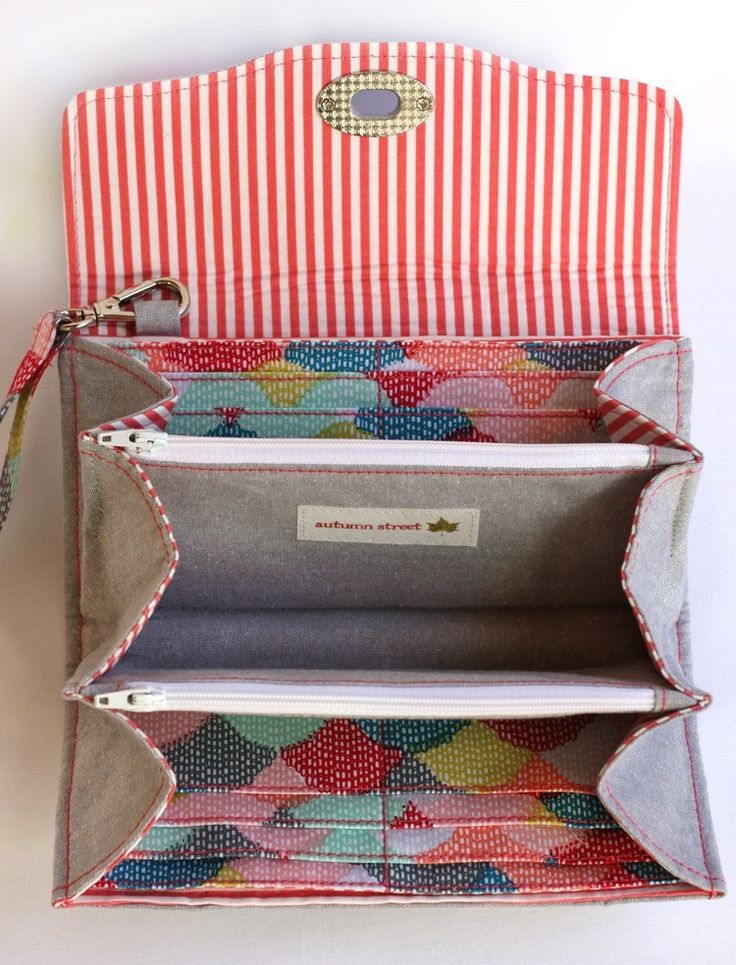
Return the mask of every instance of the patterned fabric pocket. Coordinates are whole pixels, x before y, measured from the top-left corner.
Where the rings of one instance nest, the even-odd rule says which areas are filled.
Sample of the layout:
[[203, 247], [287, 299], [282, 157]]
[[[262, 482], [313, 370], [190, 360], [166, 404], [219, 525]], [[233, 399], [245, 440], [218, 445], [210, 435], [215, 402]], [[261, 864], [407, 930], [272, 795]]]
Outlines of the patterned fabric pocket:
[[167, 427], [172, 434], [241, 438], [266, 437], [378, 438], [412, 440], [448, 440], [514, 442], [586, 442], [606, 439], [605, 431], [599, 423], [593, 384], [608, 363], [638, 342], [622, 339], [575, 343], [491, 340], [430, 342], [409, 340], [332, 342], [287, 339], [221, 343], [133, 342], [127, 340], [114, 343], [173, 384], [179, 397]]
[[236, 893], [256, 888], [417, 894], [487, 894], [608, 889], [670, 884], [676, 880], [616, 824], [591, 790], [597, 769], [633, 721], [629, 717], [585, 716], [529, 720], [353, 720], [164, 713], [132, 716], [157, 744], [177, 775], [178, 792], [158, 822], [98, 886], [99, 892], [161, 890]]

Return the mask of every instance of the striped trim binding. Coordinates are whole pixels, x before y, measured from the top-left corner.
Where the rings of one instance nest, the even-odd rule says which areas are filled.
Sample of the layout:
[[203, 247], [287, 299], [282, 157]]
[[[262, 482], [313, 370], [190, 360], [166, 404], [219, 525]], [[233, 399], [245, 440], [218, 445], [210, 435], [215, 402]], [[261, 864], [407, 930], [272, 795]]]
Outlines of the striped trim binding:
[[92, 432], [95, 436], [101, 432], [113, 431], [127, 429], [146, 429], [166, 431], [171, 414], [178, 400], [178, 395], [173, 389], [171, 395], [155, 406], [132, 415], [101, 425]]
[[667, 446], [682, 449], [691, 453], [695, 451], [693, 446], [634, 409], [618, 401], [600, 390], [594, 390], [598, 400], [598, 412], [612, 441], [619, 443], [637, 443], [646, 445]]
[[[426, 43], [343, 43], [294, 48], [202, 76], [100, 89], [79, 94], [65, 112], [63, 147], [70, 302], [84, 305], [147, 277], [163, 274], [178, 277], [190, 287], [193, 308], [183, 324], [183, 337], [358, 336], [573, 336], [670, 334], [678, 331], [675, 289], [675, 237], [681, 125], [680, 107], [672, 96], [651, 85], [540, 70], [457, 45]], [[385, 139], [343, 135], [321, 121], [314, 104], [322, 85], [344, 73], [367, 69], [402, 71], [418, 78], [433, 91], [436, 107], [428, 121], [415, 130]], [[101, 324], [91, 334], [126, 334], [117, 324]]]
[[[593, 389], [597, 401], [598, 417], [603, 423], [611, 440], [618, 443], [635, 443], [680, 449], [691, 454], [697, 462], [702, 460], [702, 454], [689, 442], [666, 428], [631, 406], [624, 403], [609, 392], [619, 376], [625, 371], [624, 362], [627, 358], [635, 358], [643, 346], [637, 345], [632, 347], [607, 367], [595, 382]], [[678, 372], [678, 384], [676, 389], [679, 398], [679, 369]], [[676, 351], [679, 359], [680, 348], [677, 344]], [[678, 424], [674, 428], [679, 429], [679, 417], [676, 417]]]

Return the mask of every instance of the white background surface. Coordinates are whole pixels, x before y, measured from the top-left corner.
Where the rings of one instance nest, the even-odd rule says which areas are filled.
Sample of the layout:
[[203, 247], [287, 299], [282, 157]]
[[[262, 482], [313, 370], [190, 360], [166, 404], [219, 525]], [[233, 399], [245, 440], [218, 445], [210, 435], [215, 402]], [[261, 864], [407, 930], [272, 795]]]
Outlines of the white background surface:
[[[481, 0], [342, 0], [239, 0], [126, 0], [120, 3], [73, 0], [0, 0], [0, 291], [2, 295], [1, 388], [5, 388], [41, 311], [65, 304], [59, 141], [60, 116], [66, 102], [78, 89], [208, 71], [294, 44], [343, 40], [436, 39], [468, 44], [538, 66], [646, 80], [670, 89], [682, 101], [685, 123], [680, 219], [680, 305], [683, 331], [695, 336], [696, 388], [693, 438], [708, 453], [690, 540], [696, 681], [716, 694], [715, 704], [698, 718], [714, 816], [727, 878], [736, 890], [734, 742], [736, 693], [734, 482], [733, 431], [736, 277], [736, 90], [730, 3], [645, 0]], [[609, 907], [444, 907], [203, 910], [51, 910], [49, 902], [54, 809], [61, 740], [63, 627], [60, 472], [56, 378], [51, 374], [38, 391], [29, 419], [19, 495], [0, 543], [0, 861], [3, 893], [0, 909], [0, 961], [16, 963], [134, 963], [240, 961], [251, 963], [524, 963], [736, 963], [736, 900], [620, 904]]]

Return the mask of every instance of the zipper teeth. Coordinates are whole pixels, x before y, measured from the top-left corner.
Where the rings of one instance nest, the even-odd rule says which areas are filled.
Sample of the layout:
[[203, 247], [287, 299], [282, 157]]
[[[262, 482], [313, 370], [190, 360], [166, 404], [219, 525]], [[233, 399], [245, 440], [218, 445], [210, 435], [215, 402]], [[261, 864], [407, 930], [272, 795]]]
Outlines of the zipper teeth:
[[[655, 699], [654, 690], [640, 688], [626, 699], [619, 693], [614, 695], [592, 694], [589, 699], [582, 699], [579, 695], [506, 699], [485, 695], [469, 700], [454, 698], [376, 695], [332, 696], [269, 693], [240, 695], [216, 693], [177, 693], [160, 690], [131, 690], [127, 699], [117, 709], [127, 708], [132, 711], [195, 710], [212, 710], [246, 713], [266, 707], [276, 708], [281, 712], [304, 713], [308, 711], [329, 713], [327, 715], [360, 714], [370, 707], [373, 713], [381, 713], [383, 709], [400, 711], [399, 716], [449, 716], [493, 716], [497, 715], [528, 716], [551, 716], [561, 712], [571, 714], [596, 711], [603, 713], [648, 712], [654, 708]], [[95, 704], [106, 707], [105, 697], [116, 697], [116, 692], [109, 694], [95, 694]]]
[[290, 463], [384, 465], [436, 465], [477, 467], [536, 468], [646, 468], [651, 465], [651, 447], [639, 444], [601, 443], [561, 444], [486, 444], [432, 440], [424, 441], [376, 440], [232, 439], [215, 439], [192, 436], [167, 436], [166, 445], [139, 455], [142, 462], [175, 462], [195, 459], [199, 462], [230, 463], [286, 464]]

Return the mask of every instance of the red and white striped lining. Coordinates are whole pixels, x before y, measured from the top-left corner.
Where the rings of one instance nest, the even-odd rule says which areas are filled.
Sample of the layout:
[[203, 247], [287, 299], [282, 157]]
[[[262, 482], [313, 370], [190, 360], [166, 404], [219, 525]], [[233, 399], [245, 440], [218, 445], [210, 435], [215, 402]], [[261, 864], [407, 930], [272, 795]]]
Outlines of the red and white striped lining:
[[680, 438], [651, 419], [632, 408], [618, 401], [599, 389], [594, 389], [598, 402], [598, 412], [612, 441], [619, 443], [637, 443], [645, 445], [664, 446], [678, 448], [693, 453], [697, 452], [693, 446]]
[[172, 387], [171, 393], [161, 403], [133, 414], [101, 425], [94, 430], [95, 435], [101, 432], [107, 432], [127, 429], [136, 430], [157, 430], [166, 431], [170, 417], [178, 400], [178, 395]]
[[[95, 90], [77, 95], [64, 115], [64, 176], [71, 303], [87, 303], [149, 276], [172, 274], [190, 286], [193, 306], [181, 333], [187, 337], [472, 335], [535, 336], [666, 334], [678, 331], [674, 270], [681, 117], [678, 103], [652, 85], [539, 70], [461, 46], [430, 43], [344, 43], [293, 48], [209, 75]], [[405, 72], [425, 82], [435, 95], [436, 108], [426, 123], [405, 134], [373, 139], [342, 134], [323, 122], [314, 107], [322, 85], [342, 74], [367, 68]], [[91, 330], [99, 334], [124, 334], [110, 323]]]
[[[635, 345], [608, 366], [597, 379], [593, 387], [593, 391], [597, 401], [598, 416], [604, 424], [611, 441], [618, 443], [633, 443], [674, 448], [687, 452], [697, 461], [702, 460], [702, 454], [689, 442], [641, 412], [617, 398], [611, 392], [611, 388], [626, 370], [627, 359], [634, 359], [633, 366], [660, 356], [643, 355], [638, 363], [635, 358], [646, 350], [646, 345]], [[678, 400], [681, 391], [680, 380], [679, 366], [675, 393]], [[679, 360], [681, 348], [678, 340], [674, 342], [675, 348], [674, 352]], [[675, 427], [679, 431], [679, 416]]]

